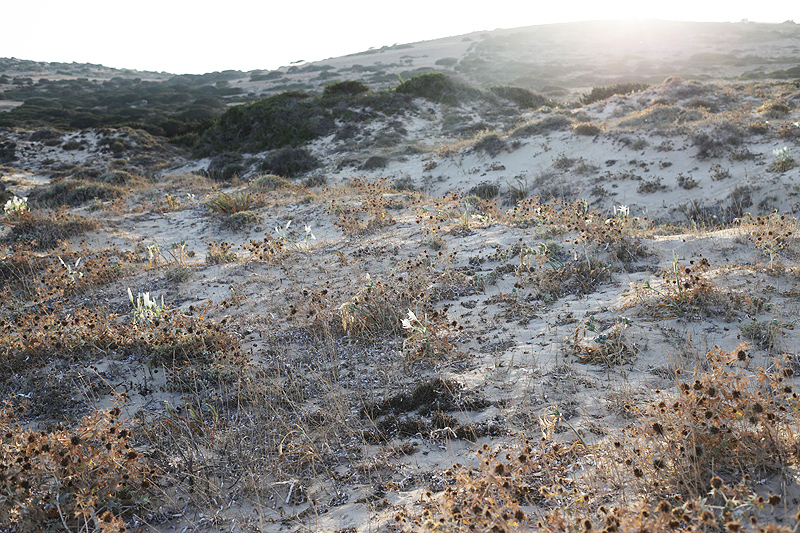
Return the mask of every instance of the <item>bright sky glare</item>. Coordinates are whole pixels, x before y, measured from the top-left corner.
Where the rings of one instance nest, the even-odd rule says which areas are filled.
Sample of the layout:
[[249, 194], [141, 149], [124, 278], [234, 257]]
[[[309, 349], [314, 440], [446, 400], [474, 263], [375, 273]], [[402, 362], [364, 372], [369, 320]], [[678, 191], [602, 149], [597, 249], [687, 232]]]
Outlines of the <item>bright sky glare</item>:
[[487, 30], [583, 20], [630, 19], [737, 22], [745, 18], [755, 22], [800, 21], [800, 2], [783, 0], [765, 2], [738, 0], [715, 2], [704, 0], [673, 0], [660, 2], [644, 0], [571, 1], [511, 0], [472, 1], [406, 0], [399, 2], [355, 0], [256, 1], [232, 0], [221, 2], [174, 0], [140, 0], [134, 3], [111, 0], [20, 0], [5, 3], [0, 9], [4, 24], [0, 56], [41, 61], [91, 63], [112, 67], [194, 74], [230, 69], [247, 71], [275, 69], [299, 60], [314, 61], [364, 51], [372, 47], [420, 41]]

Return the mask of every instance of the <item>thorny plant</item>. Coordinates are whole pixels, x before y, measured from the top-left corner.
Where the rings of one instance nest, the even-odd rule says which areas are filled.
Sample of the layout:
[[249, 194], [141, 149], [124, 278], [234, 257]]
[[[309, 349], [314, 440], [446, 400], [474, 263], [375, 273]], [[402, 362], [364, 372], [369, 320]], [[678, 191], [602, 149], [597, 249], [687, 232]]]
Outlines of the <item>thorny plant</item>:
[[252, 240], [245, 244], [241, 245], [242, 250], [249, 252], [251, 259], [264, 262], [271, 263], [275, 262], [283, 256], [286, 251], [285, 240], [277, 239], [268, 233], [266, 233], [264, 238], [260, 241]]
[[751, 229], [748, 237], [757, 249], [770, 257], [770, 268], [772, 268], [776, 257], [794, 241], [797, 227], [797, 219], [788, 215], [775, 212], [768, 215], [754, 217], [748, 213], [746, 219]]
[[501, 221], [507, 224], [522, 227], [536, 226], [551, 234], [563, 233], [574, 234], [573, 243], [584, 247], [584, 256], [588, 259], [590, 246], [599, 246], [620, 260], [628, 261], [647, 256], [647, 252], [637, 235], [642, 233], [647, 226], [648, 222], [647, 218], [631, 217], [629, 208], [625, 206], [615, 207], [614, 216], [609, 218], [599, 213], [591, 211], [585, 201], [568, 202], [555, 198], [546, 203], [541, 203], [539, 197], [525, 198], [504, 214]]
[[28, 250], [18, 250], [4, 256], [0, 256], [0, 286], [7, 291], [6, 297], [12, 296], [30, 302], [43, 302], [78, 293], [92, 287], [101, 286], [125, 274], [137, 259], [132, 252], [121, 252], [115, 248], [93, 251], [82, 245], [79, 251], [72, 251], [65, 246], [48, 255], [44, 256]]
[[[354, 178], [350, 185], [356, 194], [356, 202], [360, 199], [360, 203], [350, 202], [345, 202], [340, 199], [331, 200], [329, 207], [330, 214], [335, 216], [334, 224], [347, 236], [355, 236], [373, 233], [381, 228], [396, 224], [388, 209], [392, 201], [386, 196], [392, 192], [385, 177], [371, 182], [367, 182], [359, 178]], [[346, 194], [342, 189], [339, 194]]]
[[[681, 369], [676, 372], [679, 382], [676, 392], [655, 391], [660, 398], [642, 406], [625, 406], [639, 422], [602, 443], [588, 445], [575, 430], [573, 442], [555, 442], [554, 431], [562, 417], [552, 408], [541, 419], [542, 443], [535, 446], [524, 440], [508, 453], [492, 452], [486, 444], [477, 452], [483, 458], [478, 469], [455, 465], [445, 473], [452, 481], [440, 495], [426, 494], [421, 515], [399, 513], [394, 519], [402, 530], [473, 531], [646, 531], [657, 533], [672, 531], [749, 531], [785, 533], [792, 531], [772, 521], [781, 513], [782, 496], [762, 492], [762, 478], [792, 476], [789, 468], [800, 452], [796, 443], [800, 429], [800, 400], [794, 389], [794, 373], [789, 360], [776, 359], [771, 369], [749, 369], [749, 357], [743, 344], [729, 352], [717, 347], [707, 354], [707, 370], [697, 369], [686, 380]], [[597, 482], [608, 481], [615, 491], [597, 497]]]
[[[576, 329], [572, 337], [571, 345], [581, 362], [600, 364], [606, 366], [620, 365], [632, 362], [636, 354], [632, 345], [626, 341], [624, 335], [625, 331], [631, 324], [630, 320], [621, 316], [617, 318], [612, 327], [601, 331], [593, 314], [584, 323]], [[590, 345], [585, 342], [587, 332], [596, 334], [591, 340]]]
[[689, 260], [689, 266], [683, 266], [675, 253], [673, 251], [673, 261], [671, 269], [665, 272], [664, 277], [665, 283], [659, 288], [652, 286], [648, 280], [643, 286], [644, 289], [656, 294], [661, 298], [660, 302], [653, 306], [653, 310], [661, 310], [663, 315], [682, 315], [707, 309], [712, 302], [718, 299], [714, 287], [703, 275], [711, 268], [708, 260], [702, 256], [697, 260]]
[[474, 196], [463, 198], [457, 193], [450, 192], [442, 198], [435, 200], [429, 205], [419, 205], [415, 211], [417, 224], [421, 225], [430, 240], [434, 240], [444, 234], [462, 234], [477, 226], [488, 227], [503, 217], [498, 205], [498, 198], [484, 199]]
[[208, 251], [206, 255], [206, 262], [209, 264], [217, 264], [234, 262], [238, 259], [235, 253], [231, 251], [233, 244], [226, 242], [211, 241], [206, 243], [208, 247]]
[[581, 510], [586, 507], [588, 498], [579, 488], [579, 483], [570, 473], [573, 464], [582, 460], [588, 451], [581, 443], [563, 444], [544, 438], [542, 443], [535, 445], [523, 440], [516, 448], [505, 453], [493, 452], [486, 443], [476, 452], [482, 461], [477, 469], [456, 464], [444, 473], [451, 482], [441, 495], [434, 497], [429, 492], [423, 502], [427, 509], [418, 518], [401, 513], [397, 514], [394, 521], [405, 531], [428, 530], [446, 532], [475, 531], [497, 532], [530, 531], [535, 519], [530, 510], [547, 501], [551, 492], [564, 493], [563, 501], [571, 496], [575, 506]]
[[658, 495], [680, 494], [686, 497], [700, 497], [716, 487], [715, 477], [726, 483], [748, 482], [764, 476], [785, 475], [787, 466], [798, 456], [797, 438], [800, 431], [800, 401], [794, 387], [794, 372], [788, 359], [776, 358], [771, 368], [748, 369], [750, 357], [743, 343], [730, 352], [717, 347], [706, 354], [707, 370], [697, 369], [685, 380], [681, 370], [676, 374], [680, 381], [676, 391], [655, 391], [660, 398], [642, 407], [629, 407], [641, 420], [643, 425], [624, 431], [634, 446], [618, 447], [635, 480], [642, 483], [642, 489]]
[[548, 302], [552, 302], [568, 294], [586, 295], [595, 291], [600, 283], [610, 280], [611, 276], [608, 265], [594, 258], [582, 259], [563, 260], [558, 253], [545, 244], [541, 244], [536, 249], [524, 248], [520, 251], [520, 261], [516, 269], [516, 274], [518, 281], [515, 285], [515, 289], [533, 288], [533, 298]]
[[98, 225], [96, 220], [76, 214], [72, 214], [63, 209], [52, 211], [38, 211], [34, 213], [26, 210], [19, 212], [17, 216], [2, 222], [11, 228], [9, 238], [13, 243], [14, 249], [19, 250], [25, 248], [40, 251], [55, 249], [67, 239], [91, 229], [95, 229]]
[[46, 531], [89, 531], [121, 533], [126, 531], [125, 519], [131, 517], [149, 504], [157, 471], [132, 445], [133, 439], [132, 427], [120, 421], [120, 407], [96, 412], [86, 417], [74, 428], [68, 429], [60, 425], [50, 430], [36, 431], [22, 427], [17, 423], [13, 408], [7, 403], [0, 413], [0, 528], [9, 531], [31, 532]]
[[[426, 331], [430, 344], [414, 342], [415, 351], [410, 357], [446, 355], [455, 352], [455, 347], [449, 338], [449, 332], [458, 331], [460, 327], [456, 322], [448, 319], [446, 309], [440, 311], [433, 308], [433, 288], [435, 280], [447, 276], [445, 265], [453, 258], [440, 253], [435, 259], [425, 254], [409, 260], [390, 273], [387, 279], [374, 280], [367, 274], [364, 284], [353, 297], [339, 306], [338, 313], [344, 332], [355, 337], [387, 333], [402, 334], [404, 330], [404, 320], [409, 320], [402, 310], [411, 311], [416, 316], [424, 315]], [[420, 328], [421, 323], [410, 321], [415, 326]], [[443, 268], [444, 272], [439, 272], [439, 268]]]
[[[221, 326], [200, 316], [194, 316], [178, 313], [165, 313], [159, 318], [154, 318], [150, 328], [138, 328], [129, 323], [117, 321], [116, 316], [100, 310], [81, 307], [72, 308], [69, 313], [57, 314], [28, 313], [9, 318], [0, 319], [0, 352], [3, 356], [3, 367], [10, 372], [19, 372], [40, 367], [54, 356], [68, 359], [80, 356], [85, 362], [101, 356], [129, 357], [149, 363], [159, 364], [156, 360], [185, 362], [198, 360], [207, 361], [213, 352], [222, 351], [235, 355], [239, 353], [237, 348]], [[190, 307], [189, 313], [197, 312], [194, 308]]]

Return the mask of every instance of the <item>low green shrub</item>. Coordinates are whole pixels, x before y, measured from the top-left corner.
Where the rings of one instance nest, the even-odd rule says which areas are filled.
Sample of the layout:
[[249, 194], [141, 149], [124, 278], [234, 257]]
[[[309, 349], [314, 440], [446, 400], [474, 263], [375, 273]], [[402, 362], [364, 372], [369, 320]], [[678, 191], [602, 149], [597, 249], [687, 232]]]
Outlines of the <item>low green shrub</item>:
[[546, 134], [553, 131], [564, 130], [572, 127], [572, 120], [566, 116], [558, 114], [551, 114], [541, 119], [523, 124], [510, 131], [509, 136], [515, 138]]
[[48, 250], [57, 247], [61, 241], [97, 227], [97, 222], [91, 219], [77, 215], [71, 215], [64, 211], [57, 211], [43, 214], [26, 212], [16, 218], [11, 228], [9, 239], [12, 243], [19, 243], [36, 250]]
[[476, 152], [482, 152], [487, 154], [492, 157], [494, 157], [502, 151], [507, 149], [507, 144], [498, 134], [488, 132], [478, 137], [472, 147], [472, 150]]
[[395, 88], [395, 92], [408, 94], [444, 104], [455, 105], [462, 101], [474, 100], [483, 96], [481, 91], [465, 83], [458, 81], [443, 73], [431, 72], [414, 77], [401, 83]]
[[248, 210], [240, 211], [230, 214], [224, 222], [224, 225], [234, 230], [239, 230], [245, 227], [259, 223], [261, 219], [256, 213]]
[[241, 174], [245, 171], [244, 159], [241, 154], [234, 152], [224, 152], [212, 158], [205, 172], [210, 178], [221, 181], [228, 181]]
[[622, 83], [609, 86], [593, 88], [589, 94], [585, 94], [580, 100], [580, 104], [588, 105], [608, 98], [615, 95], [625, 95], [646, 90], [649, 86], [649, 84], [628, 82], [630, 83]]
[[296, 177], [304, 173], [319, 167], [321, 163], [318, 158], [305, 148], [284, 147], [270, 154], [263, 159], [260, 164], [261, 170], [268, 173], [291, 178]]
[[252, 190], [259, 192], [274, 191], [292, 186], [288, 179], [283, 177], [272, 174], [264, 174], [256, 177], [249, 182], [248, 187]]
[[490, 200], [497, 197], [500, 192], [500, 188], [498, 184], [487, 182], [483, 182], [471, 188], [468, 192], [468, 196], [476, 196], [481, 199], [486, 200]]
[[326, 85], [323, 90], [323, 96], [355, 95], [367, 92], [370, 90], [369, 86], [362, 81], [354, 80], [342, 80], [344, 81], [339, 81]]
[[56, 207], [65, 205], [72, 206], [78, 206], [94, 199], [108, 200], [125, 196], [125, 190], [116, 185], [79, 180], [63, 179], [46, 188], [37, 188], [29, 193], [29, 199], [31, 203], [39, 206]]
[[766, 118], [777, 119], [786, 117], [791, 112], [791, 108], [785, 103], [775, 100], [770, 100], [759, 107], [756, 111]]
[[545, 96], [525, 88], [509, 86], [495, 86], [488, 88], [491, 92], [501, 98], [512, 101], [522, 109], [537, 109], [543, 106], [550, 107], [555, 106], [554, 102]]
[[386, 167], [389, 161], [387, 157], [383, 156], [371, 156], [360, 166], [361, 170], [373, 170], [382, 168]]
[[577, 124], [573, 127], [573, 131], [579, 135], [592, 136], [598, 135], [602, 132], [602, 128], [595, 124], [587, 122]]
[[216, 213], [231, 214], [249, 210], [253, 199], [251, 193], [239, 191], [233, 194], [222, 193], [206, 203], [210, 210]]

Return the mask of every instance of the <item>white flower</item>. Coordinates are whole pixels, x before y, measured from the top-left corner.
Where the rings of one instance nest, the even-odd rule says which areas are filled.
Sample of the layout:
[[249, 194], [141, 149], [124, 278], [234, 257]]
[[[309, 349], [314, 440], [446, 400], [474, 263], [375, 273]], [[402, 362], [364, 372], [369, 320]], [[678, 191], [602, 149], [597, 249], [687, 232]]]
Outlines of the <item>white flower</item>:
[[419, 322], [416, 316], [410, 308], [408, 311], [408, 319], [400, 319], [404, 329], [414, 329], [413, 322]]
[[8, 200], [4, 206], [4, 212], [7, 214], [20, 213], [28, 210], [27, 201], [28, 197], [19, 197], [15, 196]]
[[783, 147], [778, 149], [778, 148], [774, 149], [773, 152], [774, 156], [778, 159], [781, 160], [785, 159], [789, 157], [789, 148], [786, 146]]

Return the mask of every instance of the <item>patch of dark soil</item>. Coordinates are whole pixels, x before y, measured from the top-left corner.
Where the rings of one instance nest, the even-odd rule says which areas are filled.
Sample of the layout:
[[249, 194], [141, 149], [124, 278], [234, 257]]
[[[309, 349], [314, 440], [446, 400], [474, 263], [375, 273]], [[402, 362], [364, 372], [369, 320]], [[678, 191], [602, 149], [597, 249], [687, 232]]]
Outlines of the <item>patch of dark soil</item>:
[[362, 415], [373, 419], [388, 414], [400, 414], [415, 411], [422, 416], [426, 416], [435, 411], [472, 410], [480, 410], [491, 404], [484, 398], [480, 397], [476, 394], [463, 391], [463, 386], [454, 380], [445, 380], [441, 378], [435, 378], [418, 385], [413, 391], [400, 393], [384, 400], [367, 406], [362, 410]]
[[455, 417], [437, 410], [429, 419], [422, 417], [405, 417], [393, 415], [388, 415], [379, 420], [375, 425], [375, 429], [362, 435], [367, 442], [376, 443], [386, 442], [392, 439], [399, 439], [415, 437], [420, 437], [436, 439], [459, 439], [474, 441], [485, 436], [500, 436], [505, 434], [505, 424], [500, 420], [493, 420], [476, 423], [460, 424]]

